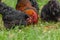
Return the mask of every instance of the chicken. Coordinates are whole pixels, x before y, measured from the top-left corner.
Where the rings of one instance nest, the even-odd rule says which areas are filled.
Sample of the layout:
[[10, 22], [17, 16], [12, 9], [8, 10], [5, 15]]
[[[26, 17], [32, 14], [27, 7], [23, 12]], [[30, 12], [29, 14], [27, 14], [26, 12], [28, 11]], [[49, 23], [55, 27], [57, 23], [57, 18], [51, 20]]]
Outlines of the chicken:
[[16, 10], [21, 10], [21, 11], [26, 13], [26, 14], [30, 16], [31, 20], [30, 23], [35, 24], [38, 22], [38, 14], [36, 8], [32, 6], [31, 2], [28, 0], [18, 0], [16, 7]]
[[54, 22], [60, 21], [60, 3], [56, 0], [50, 0], [48, 3], [43, 6], [41, 13], [41, 19], [45, 20], [46, 21], [56, 21]]
[[[4, 3], [0, 2], [0, 13], [2, 16], [3, 21], [6, 28], [9, 29], [14, 28], [17, 24], [19, 26], [20, 25], [26, 25], [24, 26], [28, 25], [28, 17], [30, 21], [30, 19], [29, 16], [25, 13], [14, 9], [8, 6]], [[21, 27], [22, 26], [20, 26], [20, 27]]]

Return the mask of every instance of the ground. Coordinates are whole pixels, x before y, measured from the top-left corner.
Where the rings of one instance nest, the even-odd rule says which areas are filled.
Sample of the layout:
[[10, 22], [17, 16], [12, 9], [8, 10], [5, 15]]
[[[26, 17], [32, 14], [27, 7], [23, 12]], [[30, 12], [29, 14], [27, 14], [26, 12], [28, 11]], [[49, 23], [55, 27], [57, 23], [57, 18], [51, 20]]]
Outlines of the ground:
[[[21, 26], [22, 28], [23, 29], [18, 29], [17, 27], [14, 29], [12, 29], [8, 31], [3, 28], [2, 16], [0, 14], [0, 30], [1, 28], [0, 33], [0, 40], [60, 40], [60, 22], [54, 23], [56, 22], [43, 22], [40, 18], [38, 24], [34, 25], [35, 26], [31, 25], [26, 27]], [[4, 1], [7, 5], [12, 7], [15, 8], [16, 2], [18, 0], [8, 0], [10, 1], [6, 0], [3, 0], [3, 3]], [[40, 11], [41, 9], [43, 6], [43, 5], [47, 3], [49, 1], [45, 0], [44, 1], [42, 0], [37, 0], [37, 1], [39, 5]], [[11, 4], [12, 4], [12, 5], [11, 6]]]

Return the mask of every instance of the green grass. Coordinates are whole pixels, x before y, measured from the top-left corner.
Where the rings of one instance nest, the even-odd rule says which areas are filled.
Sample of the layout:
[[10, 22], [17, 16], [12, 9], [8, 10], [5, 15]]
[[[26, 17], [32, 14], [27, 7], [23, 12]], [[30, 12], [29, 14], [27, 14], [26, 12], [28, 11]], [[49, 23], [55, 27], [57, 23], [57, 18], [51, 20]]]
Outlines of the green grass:
[[[35, 26], [31, 25], [26, 27], [19, 26], [23, 28], [22, 29], [18, 29], [17, 27], [14, 29], [12, 29], [8, 31], [3, 28], [2, 16], [0, 14], [0, 29], [3, 29], [1, 30], [0, 31], [0, 40], [60, 40], [60, 22], [54, 23], [56, 22], [43, 22], [43, 21], [39, 19], [39, 20], [38, 24], [34, 25]], [[3, 0], [3, 2], [7, 4], [7, 5], [13, 7], [14, 9], [16, 5], [16, 1], [18, 0]], [[44, 1], [42, 0], [37, 0], [38, 3], [40, 8], [41, 9], [43, 5], [44, 5], [49, 1], [45, 0]], [[48, 25], [49, 28], [47, 28]]]

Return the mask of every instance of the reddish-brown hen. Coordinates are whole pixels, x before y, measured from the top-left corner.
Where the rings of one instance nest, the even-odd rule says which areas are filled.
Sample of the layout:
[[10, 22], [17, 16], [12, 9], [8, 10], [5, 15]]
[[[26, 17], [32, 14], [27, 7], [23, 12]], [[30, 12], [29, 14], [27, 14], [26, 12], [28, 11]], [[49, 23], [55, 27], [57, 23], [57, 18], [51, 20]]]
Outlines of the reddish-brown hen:
[[27, 19], [30, 24], [32, 23], [35, 24], [38, 22], [38, 16], [36, 11], [38, 11], [33, 7], [32, 6], [32, 5], [30, 1], [28, 0], [18, 0], [16, 7], [16, 9], [21, 11], [24, 12], [30, 16], [31, 17]]

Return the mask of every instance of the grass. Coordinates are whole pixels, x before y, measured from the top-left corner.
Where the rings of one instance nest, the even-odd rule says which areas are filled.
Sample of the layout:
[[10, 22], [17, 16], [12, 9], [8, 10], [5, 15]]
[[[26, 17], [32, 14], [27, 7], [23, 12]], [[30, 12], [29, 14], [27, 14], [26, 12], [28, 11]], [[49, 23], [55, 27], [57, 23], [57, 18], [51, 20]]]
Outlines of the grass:
[[[38, 24], [34, 25], [34, 28], [33, 26], [33, 25], [32, 25], [25, 27], [19, 26], [23, 28], [22, 29], [18, 29], [17, 27], [14, 29], [12, 29], [8, 31], [4, 29], [3, 28], [2, 16], [0, 14], [0, 29], [3, 29], [1, 30], [0, 31], [0, 40], [60, 40], [60, 22], [54, 23], [56, 22], [43, 22], [43, 21], [39, 19], [39, 20]], [[13, 7], [14, 9], [16, 5], [16, 1], [18, 0], [3, 0], [3, 3], [4, 1], [7, 5]], [[41, 9], [43, 5], [47, 3], [49, 1], [45, 0], [43, 1], [41, 0], [37, 0], [40, 8]]]

